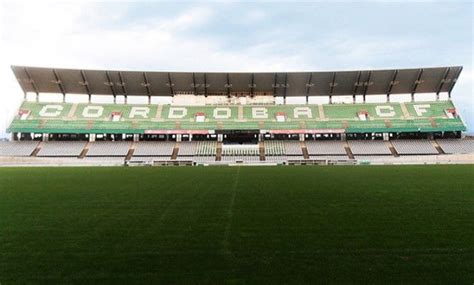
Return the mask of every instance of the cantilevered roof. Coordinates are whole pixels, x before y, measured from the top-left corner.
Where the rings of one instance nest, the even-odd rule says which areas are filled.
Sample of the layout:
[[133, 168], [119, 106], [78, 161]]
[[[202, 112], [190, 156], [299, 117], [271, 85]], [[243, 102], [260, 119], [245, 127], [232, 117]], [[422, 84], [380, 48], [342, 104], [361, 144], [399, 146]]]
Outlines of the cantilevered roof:
[[462, 70], [462, 66], [406, 69], [316, 72], [266, 72], [262, 73], [232, 72], [163, 72], [67, 69], [18, 66], [12, 66], [13, 71], [24, 92], [102, 95], [153, 96], [169, 96], [182, 92], [207, 95], [228, 94], [235, 92], [243, 92], [252, 94], [264, 92], [278, 96], [322, 96], [400, 94], [429, 93], [451, 92]]

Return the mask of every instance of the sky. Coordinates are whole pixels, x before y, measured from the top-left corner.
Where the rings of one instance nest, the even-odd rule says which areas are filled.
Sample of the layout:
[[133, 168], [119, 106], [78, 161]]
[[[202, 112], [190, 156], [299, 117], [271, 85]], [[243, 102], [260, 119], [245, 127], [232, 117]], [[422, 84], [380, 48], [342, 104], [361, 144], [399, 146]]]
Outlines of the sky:
[[381, 69], [462, 65], [463, 71], [452, 93], [453, 99], [470, 132], [474, 132], [473, 1], [391, 1], [387, 0], [367, 1], [208, 1], [192, 2], [174, 1], [170, 2], [104, 1], [21, 1], [0, 1], [0, 137], [6, 136], [5, 130], [23, 100], [23, 94], [11, 71], [11, 65], [20, 65], [65, 68], [168, 71], [309, 71]]

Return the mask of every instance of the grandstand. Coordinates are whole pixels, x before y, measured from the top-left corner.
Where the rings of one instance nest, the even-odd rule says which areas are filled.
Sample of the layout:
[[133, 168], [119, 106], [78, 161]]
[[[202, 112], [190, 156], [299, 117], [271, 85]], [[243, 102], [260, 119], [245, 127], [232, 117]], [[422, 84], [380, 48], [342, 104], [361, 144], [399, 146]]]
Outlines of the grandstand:
[[[12, 134], [12, 142], [1, 142], [0, 157], [68, 158], [93, 163], [97, 161], [124, 164], [159, 163], [172, 164], [211, 164], [254, 163], [301, 164], [378, 160], [390, 161], [403, 156], [436, 156], [473, 153], [472, 140], [462, 138], [466, 128], [451, 99], [451, 93], [462, 69], [458, 66], [434, 68], [324, 72], [238, 73], [143, 72], [100, 70], [82, 70], [12, 66], [13, 71], [26, 97], [7, 130]], [[56, 102], [40, 100], [44, 93], [62, 94], [63, 100]], [[393, 102], [392, 96], [409, 94], [410, 100]], [[288, 98], [299, 98], [305, 102], [287, 104]], [[72, 95], [85, 98], [80, 103], [69, 100]], [[111, 103], [100, 103], [99, 96], [111, 99]], [[385, 98], [385, 102], [374, 102], [374, 97]]]

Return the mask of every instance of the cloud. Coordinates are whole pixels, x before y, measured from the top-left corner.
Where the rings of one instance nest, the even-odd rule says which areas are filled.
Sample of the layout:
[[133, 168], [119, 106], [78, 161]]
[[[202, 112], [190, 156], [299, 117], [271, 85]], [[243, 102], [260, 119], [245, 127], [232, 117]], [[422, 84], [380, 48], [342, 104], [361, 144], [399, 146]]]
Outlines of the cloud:
[[[161, 11], [150, 16], [142, 16], [143, 11], [135, 12], [144, 5], [136, 5], [131, 1], [108, 3], [83, 1], [46, 3], [42, 1], [0, 3], [2, 8], [0, 17], [0, 45], [2, 49], [0, 56], [0, 82], [3, 91], [0, 107], [0, 132], [4, 130], [23, 98], [21, 91], [10, 69], [10, 65], [24, 65], [81, 68], [96, 68], [142, 70], [201, 71], [284, 71], [354, 69], [401, 67], [393, 64], [418, 65], [419, 61], [410, 60], [407, 55], [415, 59], [422, 56], [429, 43], [410, 35], [381, 35], [366, 33], [354, 33], [345, 26], [335, 33], [319, 28], [313, 18], [299, 21], [307, 28], [302, 29], [280, 24], [281, 15], [246, 2], [239, 10], [235, 3], [201, 3], [197, 4], [179, 3], [173, 8], [179, 8], [179, 12], [174, 12], [167, 6]], [[472, 89], [472, 70], [465, 68], [456, 88], [454, 98], [462, 103], [468, 117], [472, 117]], [[230, 25], [219, 16], [224, 11], [235, 11], [239, 16], [229, 19]], [[215, 28], [222, 28], [224, 35], [217, 33]], [[234, 36], [232, 27], [241, 33]], [[309, 6], [305, 4], [296, 8]]]
[[[220, 40], [210, 36], [192, 37], [188, 32], [203, 26], [212, 18], [214, 10], [204, 5], [191, 7], [178, 14], [166, 17], [147, 19], [126, 25], [113, 26], [114, 22], [125, 21], [128, 5], [116, 8], [98, 3], [56, 3], [47, 5], [36, 2], [3, 3], [1, 38], [2, 52], [0, 56], [0, 69], [1, 83], [5, 92], [0, 109], [0, 130], [4, 130], [16, 111], [23, 97], [20, 89], [10, 69], [10, 65], [23, 65], [80, 68], [97, 68], [151, 70], [185, 70], [208, 71], [213, 68], [217, 71], [223, 70], [247, 71], [251, 70], [260, 71], [275, 69], [283, 70], [286, 65], [295, 67], [301, 64], [297, 56], [291, 55], [287, 57], [271, 53], [268, 47], [251, 46], [239, 52], [226, 50]], [[249, 16], [255, 20], [263, 15], [257, 13]]]

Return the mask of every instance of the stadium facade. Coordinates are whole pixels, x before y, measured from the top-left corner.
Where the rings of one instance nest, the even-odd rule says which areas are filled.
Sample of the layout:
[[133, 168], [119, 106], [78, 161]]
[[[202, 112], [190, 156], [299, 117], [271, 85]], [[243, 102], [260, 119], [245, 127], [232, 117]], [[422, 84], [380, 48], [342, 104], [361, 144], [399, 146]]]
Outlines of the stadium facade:
[[[405, 155], [439, 155], [473, 153], [473, 140], [462, 139], [466, 127], [451, 99], [451, 93], [462, 70], [460, 66], [433, 68], [325, 72], [231, 73], [175, 72], [149, 72], [65, 69], [12, 66], [13, 71], [25, 95], [25, 99], [8, 128], [14, 142], [2, 144], [1, 156], [8, 157], [26, 156], [33, 157], [74, 158], [89, 161], [112, 161], [125, 163], [193, 164], [219, 162], [224, 163], [296, 163], [303, 164], [339, 162], [352, 162], [381, 159], [385, 161]], [[62, 94], [63, 102], [43, 102], [38, 99], [42, 93]], [[404, 102], [392, 102], [391, 97], [402, 94], [409, 95], [411, 100]], [[84, 97], [83, 103], [68, 102], [69, 94]], [[97, 96], [109, 96], [112, 103], [98, 103], [93, 100]], [[385, 102], [374, 103], [369, 97], [385, 95]], [[129, 98], [144, 98], [142, 104], [129, 104]], [[305, 98], [301, 104], [286, 104], [292, 98]], [[152, 102], [157, 98], [170, 98], [167, 104]], [[26, 100], [29, 93], [36, 94], [36, 100]]]

